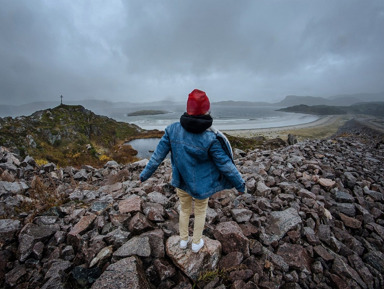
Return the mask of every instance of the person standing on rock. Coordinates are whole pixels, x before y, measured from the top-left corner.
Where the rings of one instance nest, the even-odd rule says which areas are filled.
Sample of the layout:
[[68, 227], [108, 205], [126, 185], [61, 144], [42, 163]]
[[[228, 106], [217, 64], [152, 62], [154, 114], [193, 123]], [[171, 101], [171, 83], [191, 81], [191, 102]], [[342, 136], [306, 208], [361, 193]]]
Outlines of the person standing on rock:
[[179, 122], [174, 123], [165, 128], [165, 132], [148, 163], [140, 175], [140, 181], [145, 181], [152, 175], [167, 155], [171, 151], [172, 174], [171, 184], [175, 187], [180, 200], [181, 210], [179, 217], [180, 248], [186, 249], [189, 241], [189, 220], [192, 209], [192, 203], [194, 199], [194, 226], [192, 242], [192, 251], [196, 253], [205, 245], [202, 237], [209, 197], [220, 190], [235, 188], [241, 195], [246, 191], [245, 184], [233, 161], [232, 149], [228, 140], [223, 134], [212, 126], [213, 119], [210, 115], [210, 102], [205, 92], [195, 88], [189, 95], [187, 103], [187, 112], [182, 115]]

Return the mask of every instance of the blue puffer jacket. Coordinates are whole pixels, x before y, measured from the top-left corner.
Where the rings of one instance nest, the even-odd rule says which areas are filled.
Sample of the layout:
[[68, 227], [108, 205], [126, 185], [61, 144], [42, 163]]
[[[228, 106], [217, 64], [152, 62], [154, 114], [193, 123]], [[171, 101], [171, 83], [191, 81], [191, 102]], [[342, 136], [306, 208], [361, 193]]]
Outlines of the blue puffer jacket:
[[[235, 187], [240, 192], [245, 192], [245, 183], [233, 162], [232, 157], [232, 153], [229, 142], [220, 132], [210, 128], [200, 133], [193, 133], [186, 130], [179, 122], [169, 125], [165, 130], [165, 132], [147, 165], [140, 175], [141, 182], [147, 180], [154, 172], [171, 150], [171, 160], [173, 172], [171, 184], [175, 187], [179, 188], [187, 192], [193, 197], [197, 199], [204, 199], [209, 197], [219, 191]], [[222, 138], [224, 147], [219, 139]]]

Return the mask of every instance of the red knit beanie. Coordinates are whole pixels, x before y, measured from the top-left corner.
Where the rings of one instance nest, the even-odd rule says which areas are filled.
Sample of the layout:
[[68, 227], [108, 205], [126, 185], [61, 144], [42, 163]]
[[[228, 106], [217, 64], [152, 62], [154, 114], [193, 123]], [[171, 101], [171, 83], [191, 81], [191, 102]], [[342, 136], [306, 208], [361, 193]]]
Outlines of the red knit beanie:
[[208, 98], [205, 92], [197, 89], [194, 89], [189, 95], [187, 103], [187, 113], [190, 115], [203, 115], [209, 111], [210, 107], [210, 103]]

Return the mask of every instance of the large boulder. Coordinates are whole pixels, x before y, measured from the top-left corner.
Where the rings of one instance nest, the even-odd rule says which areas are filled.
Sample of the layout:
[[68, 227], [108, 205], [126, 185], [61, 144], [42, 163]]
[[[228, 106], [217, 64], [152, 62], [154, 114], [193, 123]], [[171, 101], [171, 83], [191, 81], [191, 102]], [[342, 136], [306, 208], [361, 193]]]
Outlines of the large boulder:
[[294, 208], [289, 208], [283, 211], [275, 211], [271, 212], [270, 217], [266, 226], [265, 233], [260, 236], [263, 242], [268, 245], [275, 241], [279, 240], [289, 231], [294, 228], [298, 225], [302, 223], [302, 221], [296, 209]]
[[190, 248], [184, 249], [179, 248], [180, 236], [171, 236], [166, 242], [166, 252], [168, 256], [178, 268], [179, 268], [190, 278], [195, 281], [197, 281], [200, 275], [207, 271], [211, 271], [215, 270], [218, 264], [219, 260], [221, 256], [221, 245], [219, 241], [213, 240], [206, 237], [203, 237], [205, 243], [202, 249], [197, 253], [193, 253]]
[[225, 254], [236, 251], [240, 251], [246, 257], [250, 257], [249, 244], [249, 240], [243, 233], [242, 229], [237, 223], [233, 221], [228, 221], [230, 222], [225, 222], [219, 223], [214, 231], [214, 235], [217, 240], [221, 242], [223, 250]]
[[119, 288], [142, 289], [149, 289], [151, 288], [146, 278], [145, 273], [143, 269], [141, 261], [137, 257], [133, 256], [121, 260], [108, 266], [107, 268], [91, 287], [93, 289], [114, 289]]

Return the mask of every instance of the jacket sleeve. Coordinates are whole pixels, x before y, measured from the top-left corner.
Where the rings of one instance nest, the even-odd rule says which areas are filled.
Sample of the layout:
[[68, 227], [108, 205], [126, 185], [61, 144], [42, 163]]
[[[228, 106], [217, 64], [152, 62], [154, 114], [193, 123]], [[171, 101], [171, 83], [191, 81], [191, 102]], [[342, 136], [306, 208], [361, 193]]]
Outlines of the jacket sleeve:
[[209, 152], [215, 164], [219, 170], [236, 189], [237, 191], [241, 192], [245, 192], [245, 182], [242, 178], [239, 172], [231, 159], [224, 150], [219, 140], [215, 139], [210, 147]]
[[161, 139], [150, 159], [148, 163], [140, 175], [140, 179], [142, 182], [148, 179], [153, 174], [164, 159], [165, 159], [171, 148], [169, 139], [167, 131], [165, 131], [165, 133]]

